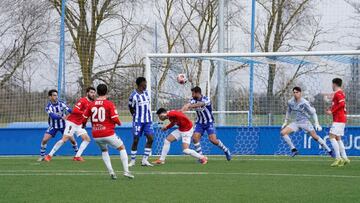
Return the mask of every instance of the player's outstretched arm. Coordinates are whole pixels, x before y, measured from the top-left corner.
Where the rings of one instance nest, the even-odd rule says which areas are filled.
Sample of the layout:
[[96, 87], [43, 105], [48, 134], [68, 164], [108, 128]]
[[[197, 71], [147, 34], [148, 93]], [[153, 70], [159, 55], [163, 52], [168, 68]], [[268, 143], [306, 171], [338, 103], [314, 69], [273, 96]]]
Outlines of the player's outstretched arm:
[[72, 109], [64, 102], [62, 102], [62, 105], [65, 110], [69, 113], [72, 113]]
[[182, 111], [184, 112], [189, 110], [190, 109], [194, 109], [205, 106], [207, 104], [203, 102], [199, 102], [197, 103], [189, 103], [184, 105], [181, 110]]
[[188, 103], [184, 105], [180, 110], [180, 111], [185, 112], [189, 110], [191, 103]]

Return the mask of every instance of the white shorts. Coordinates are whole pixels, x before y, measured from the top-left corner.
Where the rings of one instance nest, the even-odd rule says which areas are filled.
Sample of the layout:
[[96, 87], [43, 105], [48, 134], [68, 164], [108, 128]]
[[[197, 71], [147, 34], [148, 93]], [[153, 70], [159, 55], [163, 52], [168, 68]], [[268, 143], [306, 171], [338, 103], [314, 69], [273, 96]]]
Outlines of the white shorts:
[[346, 123], [333, 122], [331, 127], [330, 130], [330, 134], [332, 134], [338, 136], [344, 136], [345, 124]]
[[309, 132], [314, 131], [314, 128], [311, 122], [310, 121], [306, 121], [304, 122], [294, 122], [290, 123], [287, 127], [291, 128], [294, 132], [298, 131], [300, 129], [305, 130], [303, 131]]
[[70, 121], [66, 121], [68, 120], [64, 121], [66, 122], [66, 126], [64, 131], [64, 135], [73, 136], [75, 133], [78, 137], [85, 134], [87, 134], [87, 132], [83, 127], [82, 129], [82, 125], [77, 125], [74, 123]]
[[182, 139], [182, 143], [190, 144], [191, 143], [191, 139], [193, 134], [193, 129], [191, 129], [188, 131], [182, 132], [184, 131], [180, 131], [177, 129], [173, 131], [172, 130], [171, 135], [172, 135], [177, 139], [175, 140], [180, 140], [180, 138]]
[[117, 149], [121, 146], [123, 145], [123, 141], [117, 136], [114, 134], [115, 135], [104, 137], [98, 138], [94, 138], [95, 141], [102, 151], [107, 150], [107, 145], [109, 145], [114, 148]]

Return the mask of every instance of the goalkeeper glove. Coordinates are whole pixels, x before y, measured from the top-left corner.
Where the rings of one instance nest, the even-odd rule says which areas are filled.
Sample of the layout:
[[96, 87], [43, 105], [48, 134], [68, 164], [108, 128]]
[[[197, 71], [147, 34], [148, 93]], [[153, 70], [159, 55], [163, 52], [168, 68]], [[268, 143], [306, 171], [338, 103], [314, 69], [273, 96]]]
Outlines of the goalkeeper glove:
[[322, 131], [322, 128], [319, 123], [315, 123], [315, 127], [314, 125], [316, 131]]
[[285, 121], [282, 126], [281, 129], [285, 128], [288, 124], [288, 123], [289, 122]]

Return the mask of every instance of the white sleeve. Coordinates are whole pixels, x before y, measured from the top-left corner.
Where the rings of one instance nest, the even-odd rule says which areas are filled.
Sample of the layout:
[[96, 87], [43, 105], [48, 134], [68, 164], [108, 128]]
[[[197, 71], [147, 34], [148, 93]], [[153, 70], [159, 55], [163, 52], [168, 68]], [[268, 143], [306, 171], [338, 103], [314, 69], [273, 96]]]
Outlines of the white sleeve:
[[305, 107], [304, 105], [306, 111], [311, 115], [315, 123], [316, 124], [318, 124], [319, 123], [317, 115], [316, 110], [315, 108], [311, 106], [309, 102], [304, 103]]

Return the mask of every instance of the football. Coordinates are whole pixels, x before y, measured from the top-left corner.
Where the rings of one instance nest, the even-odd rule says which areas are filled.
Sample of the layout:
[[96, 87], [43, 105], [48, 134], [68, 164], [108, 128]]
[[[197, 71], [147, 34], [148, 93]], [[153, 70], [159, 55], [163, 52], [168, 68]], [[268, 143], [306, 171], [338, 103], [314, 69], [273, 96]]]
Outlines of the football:
[[186, 78], [185, 74], [179, 74], [177, 77], [177, 82], [180, 84], [185, 84], [187, 82], [187, 78]]

